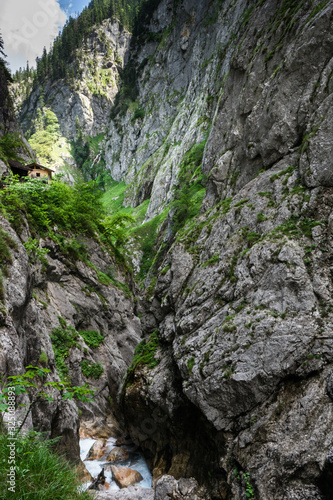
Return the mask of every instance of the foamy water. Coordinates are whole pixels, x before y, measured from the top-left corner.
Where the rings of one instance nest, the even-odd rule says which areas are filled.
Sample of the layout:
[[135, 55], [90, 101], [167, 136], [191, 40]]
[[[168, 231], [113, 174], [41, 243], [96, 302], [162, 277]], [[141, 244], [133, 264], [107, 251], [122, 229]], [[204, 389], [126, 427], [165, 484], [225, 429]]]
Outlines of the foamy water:
[[[118, 464], [118, 463], [113, 465], [119, 465], [133, 469], [137, 471], [142, 475], [143, 479], [142, 481], [135, 484], [144, 488], [151, 488], [152, 482], [152, 477], [144, 457], [141, 452], [137, 451], [131, 453], [129, 459]], [[111, 464], [104, 459], [100, 460], [85, 460], [91, 447], [96, 440], [94, 439], [89, 438], [80, 440], [80, 457], [87, 469], [95, 479], [104, 467]], [[110, 468], [104, 470], [106, 480], [110, 485], [110, 490], [120, 490], [116, 483], [112, 479], [112, 474]], [[108, 438], [106, 449], [108, 454], [115, 446], [116, 439], [114, 438]], [[125, 449], [131, 450], [131, 448], [124, 446]], [[90, 483], [86, 483], [85, 487], [88, 487]]]

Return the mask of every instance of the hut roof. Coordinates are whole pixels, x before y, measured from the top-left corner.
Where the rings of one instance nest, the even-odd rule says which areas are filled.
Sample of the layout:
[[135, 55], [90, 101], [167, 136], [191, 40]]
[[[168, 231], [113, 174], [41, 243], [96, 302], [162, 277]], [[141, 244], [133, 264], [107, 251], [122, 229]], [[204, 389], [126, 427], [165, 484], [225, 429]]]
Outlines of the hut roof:
[[47, 167], [40, 165], [36, 163], [32, 163], [27, 166], [32, 170], [36, 168], [36, 169], [40, 169], [45, 170], [49, 172], [53, 172], [55, 171]]

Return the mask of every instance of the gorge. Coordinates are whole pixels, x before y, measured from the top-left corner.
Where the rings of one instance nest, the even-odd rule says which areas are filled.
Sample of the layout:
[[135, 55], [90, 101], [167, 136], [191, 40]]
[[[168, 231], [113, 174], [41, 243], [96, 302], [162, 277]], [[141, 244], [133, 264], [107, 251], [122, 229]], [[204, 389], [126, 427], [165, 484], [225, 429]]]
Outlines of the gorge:
[[[127, 3], [137, 8], [131, 19], [102, 15], [65, 57], [67, 69], [57, 74], [52, 63], [55, 52], [43, 56], [36, 70], [18, 71], [8, 89], [4, 70], [0, 66], [0, 156], [1, 188], [0, 372], [3, 378], [23, 373], [28, 365], [49, 369], [48, 382], [68, 381], [77, 388], [87, 385], [96, 392], [92, 402], [65, 399], [35, 403], [26, 423], [51, 438], [60, 437], [56, 447], [74, 463], [79, 463], [79, 435], [92, 438], [129, 437], [142, 451], [153, 476], [153, 490], [140, 493], [138, 486], [117, 492], [98, 493], [96, 498], [208, 499], [325, 500], [333, 499], [333, 200], [332, 149], [333, 1], [310, 0], [151, 0]], [[18, 141], [14, 149], [23, 162], [39, 161], [66, 176], [33, 191], [5, 184], [9, 169], [5, 139], [11, 134]], [[24, 394], [21, 400], [27, 404], [32, 395]]]

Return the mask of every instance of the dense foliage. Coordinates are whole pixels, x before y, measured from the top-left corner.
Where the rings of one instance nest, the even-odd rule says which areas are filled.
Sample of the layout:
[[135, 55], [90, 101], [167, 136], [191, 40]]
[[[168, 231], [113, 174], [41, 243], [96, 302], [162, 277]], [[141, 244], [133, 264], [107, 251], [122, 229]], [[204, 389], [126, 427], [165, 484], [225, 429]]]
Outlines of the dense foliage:
[[87, 493], [79, 493], [79, 483], [75, 469], [67, 462], [56, 454], [52, 449], [57, 440], [46, 440], [42, 435], [32, 432], [27, 434], [16, 436], [15, 441], [16, 452], [15, 461], [15, 493], [8, 490], [8, 477], [9, 467], [8, 462], [10, 454], [12, 439], [6, 433], [0, 433], [0, 462], [2, 465], [0, 469], [0, 480], [1, 498], [4, 500], [19, 500], [23, 499], [43, 500], [47, 499], [58, 500], [83, 500], [91, 498]]
[[58, 328], [54, 329], [51, 338], [53, 350], [54, 350], [56, 367], [60, 378], [65, 381], [69, 383], [69, 376], [68, 378], [69, 371], [67, 366], [64, 360], [69, 356], [69, 352], [72, 347], [78, 347], [77, 339], [79, 335], [75, 328], [67, 324], [65, 320], [59, 316], [58, 317], [60, 325]]
[[81, 367], [82, 373], [85, 377], [90, 378], [99, 379], [102, 374], [104, 370], [102, 365], [99, 363], [90, 363], [86, 360], [81, 361]]
[[77, 234], [82, 234], [94, 237], [98, 232], [103, 232], [103, 221], [105, 214], [101, 199], [102, 194], [94, 182], [76, 184], [72, 187], [60, 181], [54, 180], [51, 184], [46, 184], [39, 180], [29, 180], [24, 183], [20, 183], [13, 178], [0, 193], [0, 209], [8, 218], [14, 227], [18, 228], [22, 221], [22, 214], [25, 214], [32, 229], [45, 235], [56, 227], [59, 230], [73, 231]]

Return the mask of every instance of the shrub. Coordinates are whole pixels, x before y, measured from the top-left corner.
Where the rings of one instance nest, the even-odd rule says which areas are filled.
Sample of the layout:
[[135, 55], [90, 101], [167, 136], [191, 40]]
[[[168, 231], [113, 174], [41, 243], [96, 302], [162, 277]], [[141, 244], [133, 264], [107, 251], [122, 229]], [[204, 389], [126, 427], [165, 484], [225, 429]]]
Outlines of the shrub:
[[146, 365], [151, 369], [159, 364], [159, 360], [156, 360], [155, 357], [156, 350], [159, 345], [158, 330], [155, 330], [151, 335], [147, 342], [143, 340], [136, 346], [134, 356], [130, 366], [127, 370], [125, 381], [123, 388], [126, 389], [132, 382], [134, 375], [135, 370], [137, 366], [141, 364]]
[[143, 119], [145, 115], [145, 110], [143, 109], [136, 109], [132, 118], [131, 121], [132, 122], [136, 121], [138, 119]]
[[47, 366], [48, 362], [48, 357], [46, 353], [42, 350], [40, 355], [39, 362], [42, 366]]
[[90, 364], [87, 360], [83, 360], [81, 363], [81, 367], [83, 375], [88, 378], [92, 378], [97, 379], [101, 376], [104, 370], [101, 364], [99, 363], [92, 363]]
[[79, 346], [76, 341], [78, 337], [78, 333], [75, 328], [67, 324], [65, 320], [59, 316], [58, 316], [60, 327], [52, 331], [51, 338], [52, 344], [55, 356], [55, 360], [56, 366], [60, 379], [63, 380], [68, 381], [68, 369], [66, 365], [65, 360], [69, 355], [70, 348]]
[[96, 348], [101, 344], [104, 342], [104, 336], [102, 335], [98, 332], [94, 330], [90, 331], [79, 331], [80, 336], [82, 337], [87, 345], [92, 348]]
[[51, 184], [46, 184], [37, 179], [31, 179], [24, 183], [19, 183], [10, 178], [6, 189], [0, 192], [0, 207], [2, 211], [16, 227], [20, 225], [20, 212], [25, 212], [30, 226], [44, 235], [56, 225], [59, 230], [72, 231], [90, 236], [95, 236], [97, 232], [103, 232], [102, 221], [105, 215], [101, 199], [102, 194], [95, 182], [79, 183], [71, 187], [60, 181], [54, 180]]

